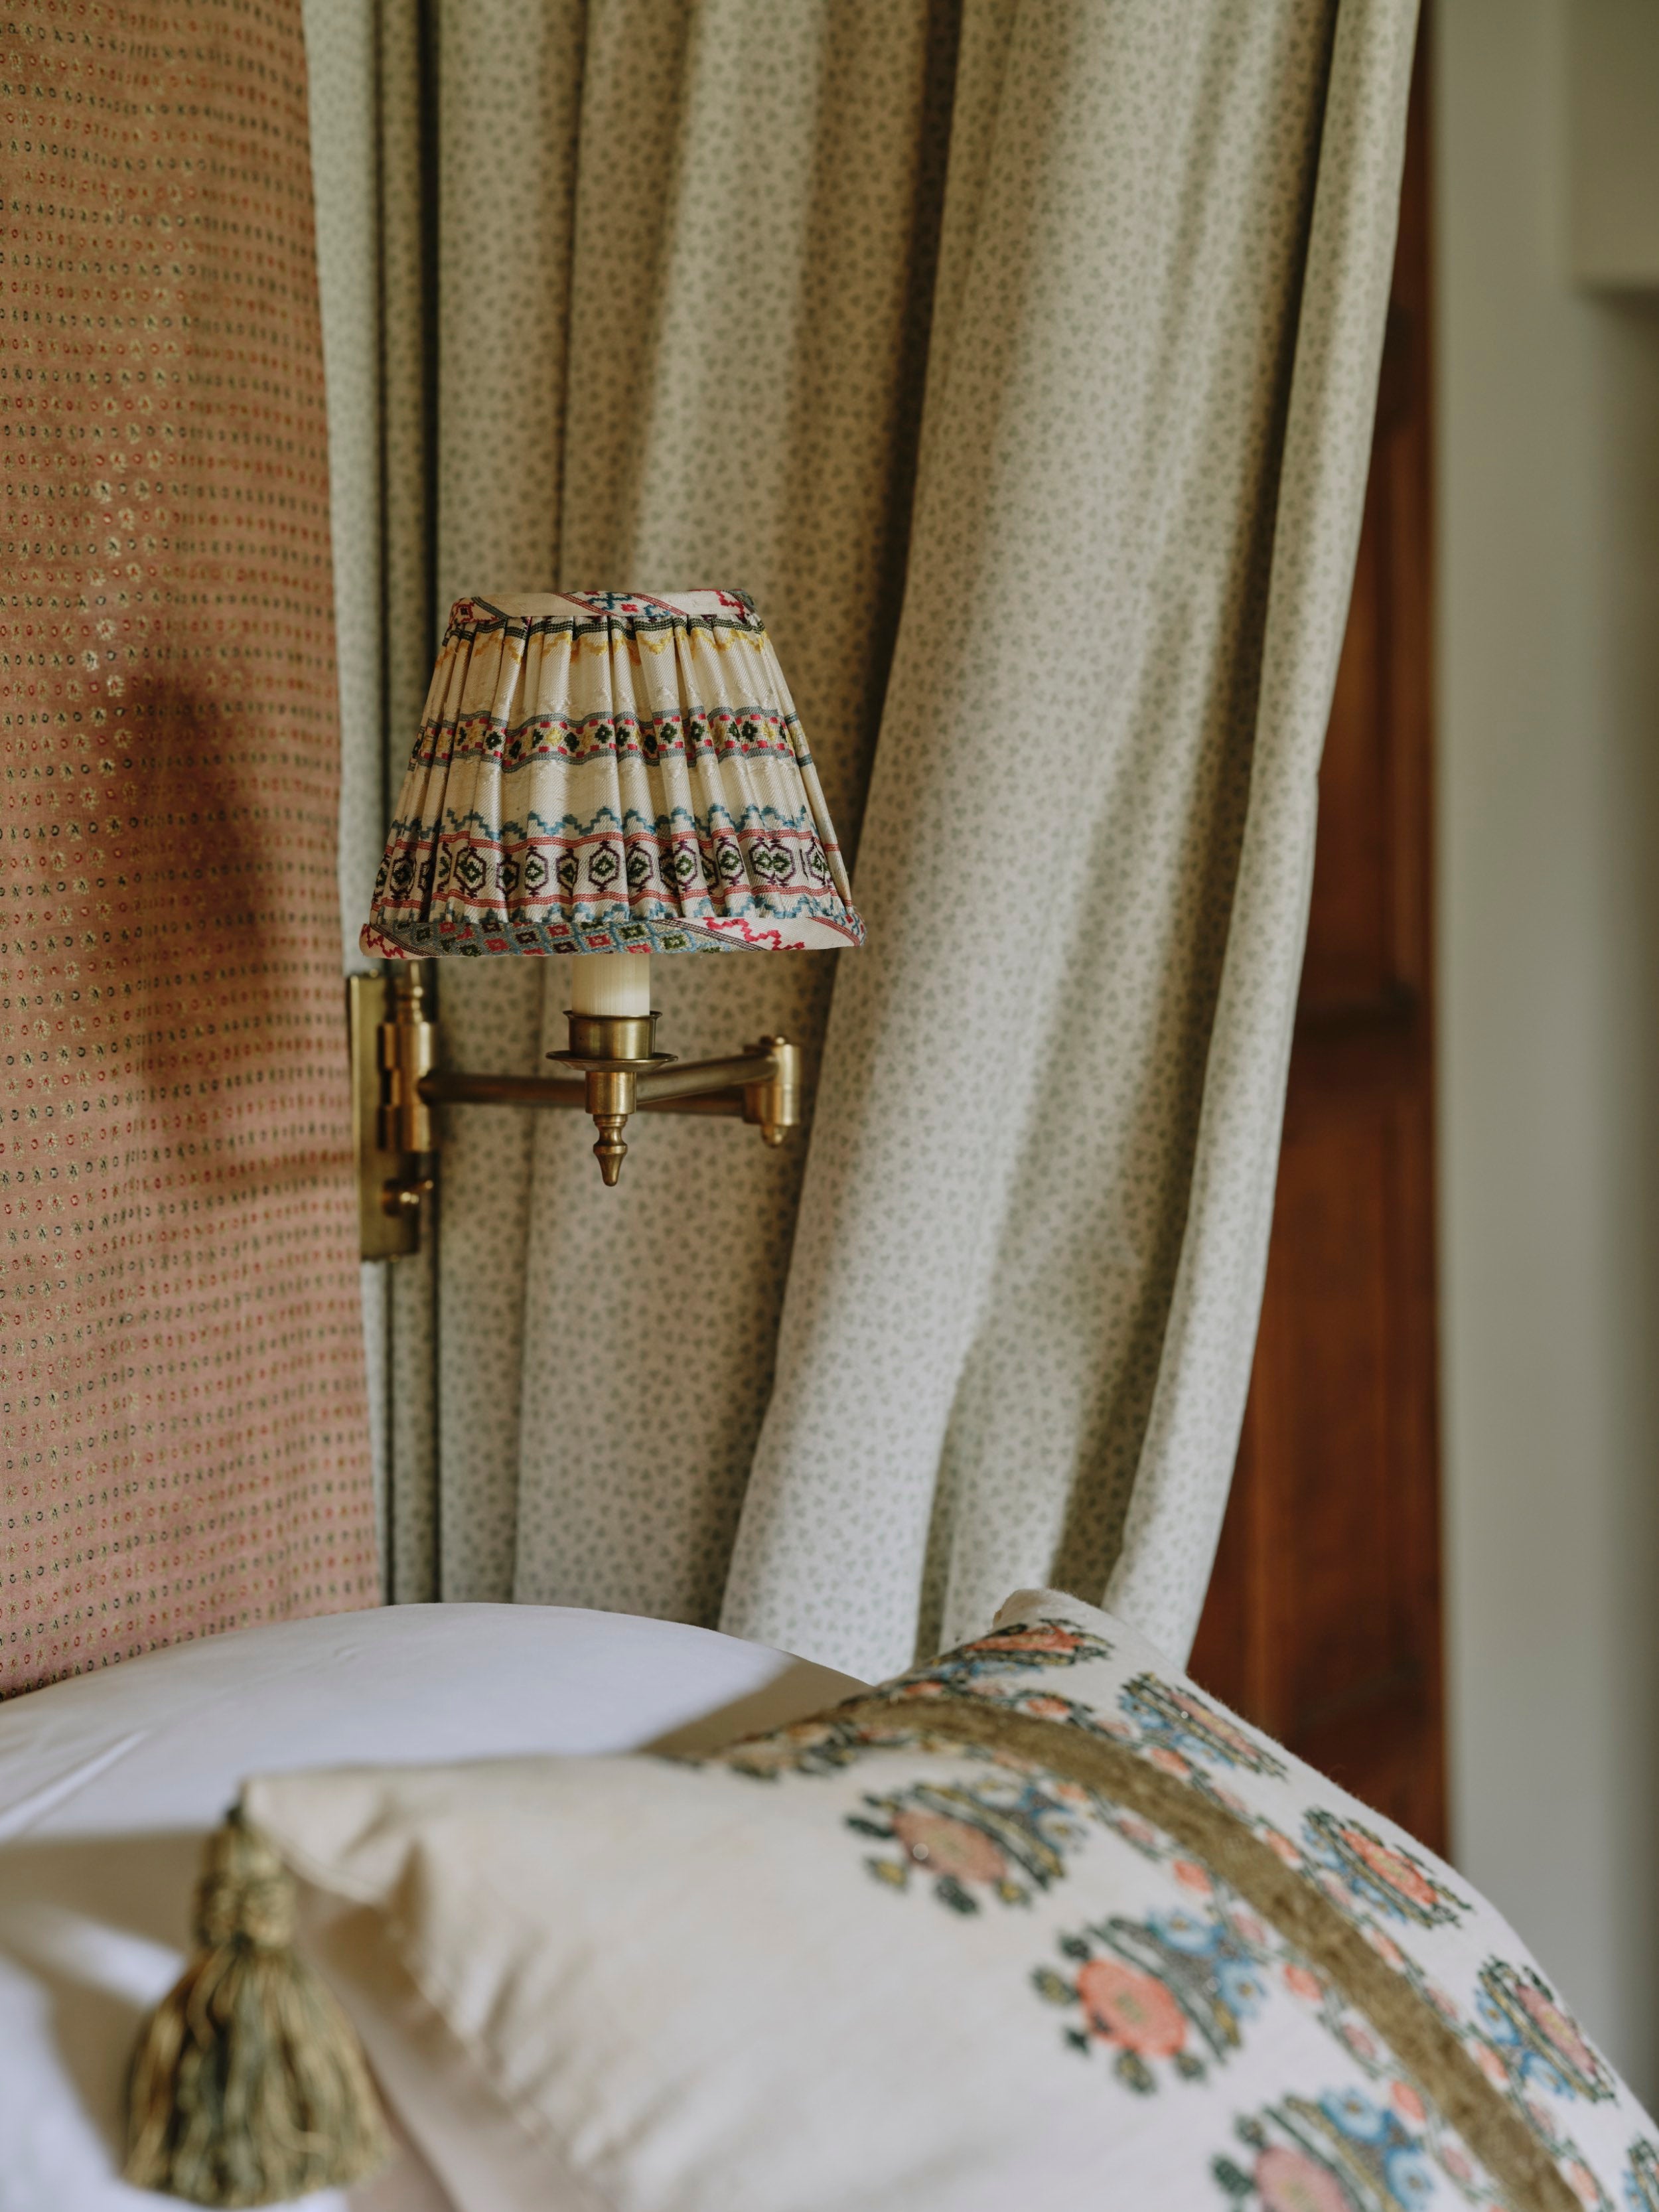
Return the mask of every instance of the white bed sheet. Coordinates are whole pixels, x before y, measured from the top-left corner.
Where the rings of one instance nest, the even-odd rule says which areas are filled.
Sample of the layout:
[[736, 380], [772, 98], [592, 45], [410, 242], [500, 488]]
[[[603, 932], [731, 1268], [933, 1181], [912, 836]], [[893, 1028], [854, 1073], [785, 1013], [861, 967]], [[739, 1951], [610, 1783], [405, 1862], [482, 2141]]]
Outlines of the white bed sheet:
[[[245, 1773], [331, 1764], [617, 1751], [662, 1741], [709, 1741], [805, 1715], [860, 1686], [829, 1670], [712, 1632], [631, 1616], [526, 1606], [408, 1606], [295, 1622], [192, 1643], [40, 1691], [0, 1707], [0, 2212], [135, 2212], [173, 2203], [119, 2181], [118, 2127], [123, 2073], [140, 2020], [180, 1971], [201, 1838], [221, 1817]], [[449, 2199], [407, 2143], [392, 2170], [361, 2189], [306, 2198], [310, 2212], [447, 2212]]]

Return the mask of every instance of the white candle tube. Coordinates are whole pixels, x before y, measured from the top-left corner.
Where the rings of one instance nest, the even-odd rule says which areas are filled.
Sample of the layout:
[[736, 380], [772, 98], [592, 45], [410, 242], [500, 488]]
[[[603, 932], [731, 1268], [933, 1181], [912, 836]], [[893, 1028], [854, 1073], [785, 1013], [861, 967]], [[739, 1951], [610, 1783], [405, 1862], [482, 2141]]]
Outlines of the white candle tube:
[[583, 953], [572, 957], [569, 1010], [574, 1013], [599, 1016], [646, 1016], [651, 1012], [650, 964], [648, 953]]

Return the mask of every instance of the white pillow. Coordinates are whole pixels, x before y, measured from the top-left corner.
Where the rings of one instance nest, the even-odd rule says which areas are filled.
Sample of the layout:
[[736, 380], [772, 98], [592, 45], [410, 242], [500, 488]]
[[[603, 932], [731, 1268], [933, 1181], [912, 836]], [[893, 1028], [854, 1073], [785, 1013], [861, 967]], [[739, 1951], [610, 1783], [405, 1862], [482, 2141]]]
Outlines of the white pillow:
[[[1659, 2158], [1649, 2119], [1570, 2020], [1510, 1928], [1457, 1877], [1390, 1826], [1207, 1700], [1126, 1625], [1060, 1594], [1021, 1592], [989, 1637], [839, 1711], [693, 1765], [640, 1756], [283, 1775], [249, 1785], [247, 1810], [333, 1905], [325, 1952], [360, 2011], [390, 2093], [465, 2212], [535, 2204], [564, 2212], [1004, 2212], [1012, 2203], [1202, 2212], [1444, 2212], [1497, 2205], [1635, 2212], [1659, 2204]], [[422, 2102], [448, 2078], [466, 2146]]]
[[[714, 1632], [653, 1619], [528, 1605], [453, 1603], [393, 1607], [277, 1623], [177, 1645], [0, 1703], [0, 2212], [133, 2212], [161, 2201], [136, 2195], [118, 2179], [125, 2074], [138, 2021], [177, 1979], [204, 1832], [216, 1824], [246, 1772], [336, 1764], [619, 1752], [699, 1732], [710, 1742], [799, 1717], [861, 1686], [853, 1680]], [[374, 2181], [306, 2199], [306, 2212], [430, 2212], [450, 2201], [406, 2159]], [[469, 2148], [484, 2131], [465, 2112], [450, 2131]], [[470, 2075], [452, 2069], [439, 2087], [464, 2095]]]

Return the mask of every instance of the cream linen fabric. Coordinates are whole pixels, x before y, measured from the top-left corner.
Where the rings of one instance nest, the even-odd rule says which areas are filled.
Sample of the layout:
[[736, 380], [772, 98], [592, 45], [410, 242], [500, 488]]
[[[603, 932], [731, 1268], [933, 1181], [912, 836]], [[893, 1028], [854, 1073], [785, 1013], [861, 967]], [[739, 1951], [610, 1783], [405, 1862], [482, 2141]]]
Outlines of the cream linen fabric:
[[[1511, 1929], [1455, 1875], [1396, 1829], [1206, 1698], [1127, 1624], [1053, 1592], [1018, 1593], [990, 1635], [896, 1685], [898, 1741], [878, 1743], [834, 1711], [692, 1766], [641, 1758], [550, 1759], [282, 1776], [252, 1784], [246, 1803], [299, 1870], [353, 1913], [359, 1963], [346, 2002], [370, 1989], [389, 2087], [428, 2077], [457, 2111], [493, 2097], [502, 2119], [473, 2124], [462, 2156], [416, 2101], [403, 2115], [464, 2212], [536, 2203], [558, 2212], [985, 2212], [1069, 2203], [1115, 2212], [1498, 2212], [1562, 2202], [1623, 2212], [1654, 2203], [1659, 2166], [1652, 2123], [1574, 2022]], [[1199, 1850], [1104, 1794], [1025, 1760], [929, 1734], [941, 1692], [1103, 1737], [1207, 1809], [1229, 1814], [1323, 1899], [1407, 1995], [1451, 2028], [1465, 2059], [1567, 2184], [1554, 2200], [1496, 2186], [1437, 2100], [1437, 2080], [1348, 2001], [1317, 1956], [1273, 1927]]]
[[[856, 957], [663, 963], [664, 1030], [682, 1054], [783, 1030], [823, 1056], [810, 1148], [772, 1157], [736, 1129], [653, 1125], [617, 1192], [600, 1188], [574, 1123], [473, 1109], [452, 1115], [435, 1276], [393, 1270], [388, 1477], [392, 1593], [557, 1600], [715, 1620], [872, 1674], [961, 1632], [1018, 1572], [1102, 1594], [1179, 1652], [1195, 1624], [1230, 1477], [1254, 1342], [1308, 884], [1318, 765], [1360, 513], [1392, 242], [1415, 0], [437, 0], [423, 46], [412, 0], [381, 8], [381, 171], [350, 187], [319, 167], [325, 317], [331, 246], [379, 222], [385, 420], [342, 430], [341, 481], [387, 485], [377, 618], [355, 633], [386, 670], [380, 732], [401, 772], [444, 603], [463, 590], [628, 588], [682, 576], [729, 580], [763, 608], [811, 742], [871, 939]], [[533, 1070], [562, 1026], [538, 963], [497, 962], [443, 980], [445, 1050], [458, 1065]]]

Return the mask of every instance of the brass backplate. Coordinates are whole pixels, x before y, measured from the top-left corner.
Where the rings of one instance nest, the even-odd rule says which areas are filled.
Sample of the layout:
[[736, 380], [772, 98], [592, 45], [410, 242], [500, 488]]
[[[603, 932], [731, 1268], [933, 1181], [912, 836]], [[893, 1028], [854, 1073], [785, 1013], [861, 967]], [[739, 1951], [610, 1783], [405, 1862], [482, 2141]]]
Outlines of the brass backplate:
[[347, 982], [355, 1159], [360, 1231], [360, 1257], [366, 1261], [411, 1255], [420, 1249], [420, 1208], [408, 1207], [388, 1212], [386, 1203], [386, 1190], [407, 1179], [412, 1164], [405, 1156], [381, 1149], [380, 1133], [384, 1079], [380, 1055], [380, 1029], [390, 1014], [389, 986], [383, 975], [352, 975]]

